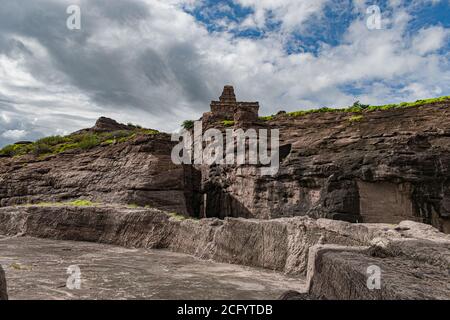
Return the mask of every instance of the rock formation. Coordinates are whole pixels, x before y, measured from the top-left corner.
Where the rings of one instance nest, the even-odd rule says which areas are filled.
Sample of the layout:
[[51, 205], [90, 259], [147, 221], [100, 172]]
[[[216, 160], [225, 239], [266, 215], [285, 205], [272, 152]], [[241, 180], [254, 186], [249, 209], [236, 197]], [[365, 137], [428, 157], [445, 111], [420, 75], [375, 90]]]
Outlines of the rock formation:
[[74, 133], [75, 134], [80, 134], [90, 132], [99, 133], [106, 132], [110, 132], [122, 130], [130, 130], [130, 126], [123, 124], [119, 123], [116, 121], [112, 119], [104, 117], [100, 117], [92, 128], [87, 129], [83, 129]]
[[[450, 232], [450, 100], [413, 107], [359, 112], [357, 117], [358, 121], [353, 121], [354, 113], [341, 111], [309, 113], [298, 117], [282, 112], [264, 121], [258, 118], [259, 103], [238, 102], [231, 86], [226, 86], [219, 100], [211, 102], [211, 111], [204, 114], [202, 119], [205, 127], [224, 129], [223, 120], [234, 120], [234, 127], [279, 129], [281, 140], [279, 173], [274, 176], [260, 176], [255, 165], [229, 166], [177, 166], [170, 161], [170, 153], [174, 144], [166, 133], [149, 136], [138, 135], [129, 141], [105, 146], [99, 146], [88, 151], [76, 150], [42, 158], [30, 156], [0, 158], [0, 206], [7, 206], [17, 204], [84, 199], [102, 203], [136, 204], [142, 206], [149, 206], [197, 217], [240, 217], [266, 219], [307, 215], [316, 218], [326, 218], [356, 222], [374, 222], [397, 223], [406, 219], [430, 224], [445, 232]], [[100, 118], [94, 127], [83, 132], [100, 132], [131, 129], [130, 127], [105, 118]]]
[[[43, 159], [31, 156], [20, 158], [0, 158], [0, 206], [6, 206], [29, 203], [70, 201], [79, 198], [101, 203], [117, 203], [156, 207], [170, 211], [194, 215], [194, 203], [192, 186], [199, 184], [191, 181], [196, 176], [189, 167], [177, 166], [172, 163], [170, 155], [173, 145], [168, 135], [159, 134], [152, 136], [138, 136], [131, 141], [107, 146], [100, 146], [88, 151], [72, 151], [47, 157]], [[96, 125], [93, 129], [97, 130], [100, 126]], [[107, 122], [101, 120], [96, 124]]]
[[265, 128], [280, 129], [281, 143], [280, 157], [281, 161], [280, 170], [275, 177], [257, 175], [254, 166], [219, 166], [203, 169], [203, 190], [208, 201], [205, 205], [207, 216], [236, 216], [260, 218], [264, 219], [289, 216], [308, 215], [317, 218], [323, 217], [354, 222], [376, 222], [397, 223], [406, 219], [432, 224], [444, 232], [450, 233], [450, 101], [415, 107], [362, 112], [358, 121], [352, 121], [353, 112], [334, 112], [312, 113], [297, 117], [282, 113], [265, 122]]

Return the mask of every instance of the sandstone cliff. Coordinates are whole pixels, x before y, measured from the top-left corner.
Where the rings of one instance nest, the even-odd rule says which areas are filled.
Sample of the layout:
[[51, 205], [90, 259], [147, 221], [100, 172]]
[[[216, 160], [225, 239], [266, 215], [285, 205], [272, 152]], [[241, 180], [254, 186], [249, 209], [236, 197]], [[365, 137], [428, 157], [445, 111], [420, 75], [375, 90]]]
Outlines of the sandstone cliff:
[[[0, 158], [0, 205], [4, 206], [28, 203], [51, 202], [61, 202], [76, 199], [84, 199], [101, 203], [118, 203], [141, 206], [147, 205], [184, 214], [193, 214], [192, 186], [196, 184], [191, 181], [190, 168], [174, 165], [169, 157], [173, 145], [170, 141], [170, 136], [162, 133], [147, 135], [138, 133], [132, 135], [125, 141], [118, 140], [110, 144], [95, 146], [87, 150], [75, 149], [51, 155], [36, 156], [31, 154], [19, 157], [6, 157]], [[74, 134], [90, 132], [119, 132], [127, 127], [105, 118], [101, 118], [93, 128], [80, 131]]]
[[313, 113], [297, 117], [282, 113], [258, 124], [262, 128], [280, 129], [282, 140], [280, 154], [282, 160], [279, 172], [275, 177], [257, 175], [254, 166], [204, 168], [203, 189], [207, 195], [206, 211], [208, 216], [235, 216], [265, 218], [273, 218], [287, 216], [307, 215], [318, 218], [323, 217], [358, 222], [376, 222], [397, 223], [406, 219], [432, 224], [444, 232], [450, 232], [450, 101], [424, 105], [416, 107], [362, 112], [356, 116], [350, 112], [335, 112]]
[[[0, 206], [30, 203], [67, 201], [80, 198], [102, 203], [115, 203], [153, 207], [197, 217], [240, 217], [264, 219], [307, 215], [316, 218], [327, 218], [358, 222], [374, 222], [397, 223], [406, 219], [431, 224], [445, 232], [450, 232], [450, 104], [449, 100], [415, 107], [359, 112], [319, 112], [296, 116], [283, 113], [267, 119], [246, 123], [259, 128], [281, 129], [280, 170], [276, 176], [259, 176], [255, 166], [217, 166], [205, 167], [173, 165], [169, 155], [173, 146], [169, 135], [160, 133], [148, 135], [138, 131], [128, 139], [114, 139], [86, 150], [74, 149], [49, 155], [35, 156], [30, 154], [13, 157], [0, 157]], [[131, 130], [129, 126], [121, 125], [103, 117], [93, 128], [78, 132], [114, 132], [118, 130]], [[206, 127], [224, 128], [221, 122], [211, 116], [217, 122], [205, 123]]]

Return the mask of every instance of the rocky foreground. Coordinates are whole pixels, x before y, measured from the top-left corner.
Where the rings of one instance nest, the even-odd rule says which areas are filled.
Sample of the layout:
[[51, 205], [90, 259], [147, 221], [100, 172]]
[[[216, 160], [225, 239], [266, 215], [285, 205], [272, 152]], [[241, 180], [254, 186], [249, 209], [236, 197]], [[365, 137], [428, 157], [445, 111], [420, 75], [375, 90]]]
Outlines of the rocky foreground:
[[[199, 300], [213, 299], [230, 300], [259, 300], [276, 299], [287, 290], [302, 291], [305, 287], [305, 279], [297, 277], [288, 276], [268, 270], [201, 260], [189, 255], [161, 250], [153, 250], [138, 248], [127, 248], [103, 244], [31, 238], [27, 237], [0, 238], [0, 264], [4, 265], [8, 282], [9, 300], [36, 300], [97, 299], [105, 300], [118, 299], [168, 299]], [[75, 265], [80, 268], [80, 288], [67, 288], [67, 282], [69, 275], [66, 270]]]
[[[120, 207], [52, 207], [27, 206], [23, 207], [8, 207], [0, 209], [0, 234], [8, 237], [27, 236], [58, 240], [70, 240], [94, 242], [135, 248], [164, 249], [180, 253], [186, 253], [202, 259], [261, 268], [282, 272], [288, 275], [307, 277], [306, 291], [298, 297], [312, 299], [450, 299], [450, 277], [448, 270], [450, 263], [450, 237], [425, 224], [408, 221], [396, 225], [380, 224], [355, 224], [339, 221], [303, 217], [262, 220], [236, 218], [218, 219], [185, 220], [155, 209], [132, 209]], [[367, 283], [370, 275], [367, 271], [375, 266], [381, 270], [379, 289], [370, 289]]]

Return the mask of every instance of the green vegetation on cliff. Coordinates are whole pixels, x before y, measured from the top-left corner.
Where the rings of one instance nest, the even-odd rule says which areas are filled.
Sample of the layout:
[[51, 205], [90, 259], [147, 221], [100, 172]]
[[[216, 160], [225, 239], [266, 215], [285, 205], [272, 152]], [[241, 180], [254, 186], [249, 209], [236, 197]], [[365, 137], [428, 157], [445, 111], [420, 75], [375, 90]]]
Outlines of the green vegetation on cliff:
[[222, 125], [226, 127], [230, 127], [234, 125], [236, 123], [232, 120], [223, 120], [222, 123]]
[[[351, 106], [344, 108], [331, 108], [323, 107], [318, 109], [304, 110], [286, 113], [287, 117], [300, 117], [309, 114], [315, 113], [336, 112], [348, 112], [357, 113], [374, 111], [379, 110], [386, 110], [400, 108], [416, 107], [428, 104], [448, 102], [450, 103], [450, 96], [443, 96], [443, 97], [427, 99], [423, 100], [418, 100], [414, 102], [405, 102], [397, 104], [391, 104], [375, 106], [361, 104], [359, 101], [356, 102]], [[270, 121], [274, 119], [275, 115], [260, 117], [260, 120], [266, 121]]]
[[135, 125], [131, 130], [123, 130], [101, 133], [85, 132], [87, 133], [77, 133], [66, 136], [52, 136], [40, 139], [32, 143], [26, 143], [9, 145], [0, 150], [0, 156], [8, 156], [12, 157], [21, 156], [28, 154], [32, 154], [39, 156], [53, 155], [73, 150], [88, 150], [101, 145], [109, 145], [126, 142], [134, 138], [139, 135], [153, 135], [158, 133], [158, 131], [149, 129], [143, 129]]
[[78, 199], [79, 200], [75, 200], [68, 202], [42, 202], [34, 204], [27, 204], [26, 206], [50, 207], [62, 207], [66, 206], [75, 207], [87, 207], [96, 206], [100, 204], [98, 203], [94, 203], [88, 200], [84, 200]]
[[361, 115], [353, 115], [355, 116], [351, 116], [349, 119], [349, 122], [353, 123], [355, 122], [359, 122], [363, 120], [365, 118]]

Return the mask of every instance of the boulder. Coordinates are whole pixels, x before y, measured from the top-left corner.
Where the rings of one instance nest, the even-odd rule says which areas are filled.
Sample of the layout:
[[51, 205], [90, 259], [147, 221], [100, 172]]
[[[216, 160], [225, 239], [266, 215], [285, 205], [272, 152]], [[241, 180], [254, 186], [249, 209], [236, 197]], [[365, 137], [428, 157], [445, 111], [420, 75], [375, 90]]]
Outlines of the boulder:
[[[448, 272], [448, 259], [445, 267], [434, 264], [430, 257], [423, 259], [401, 256], [383, 255], [382, 257], [370, 250], [329, 245], [319, 246], [310, 249], [309, 263], [315, 267], [308, 270], [309, 288], [308, 294], [318, 299], [337, 300], [450, 300], [450, 276]], [[434, 250], [428, 242], [427, 249]], [[445, 251], [448, 256], [449, 251], [448, 246]], [[421, 248], [419, 243], [416, 248]]]
[[109, 118], [104, 117], [100, 117], [97, 121], [95, 125], [91, 130], [95, 132], [106, 132], [122, 130], [129, 130], [130, 128], [129, 126], [122, 124], [121, 124], [114, 120]]

